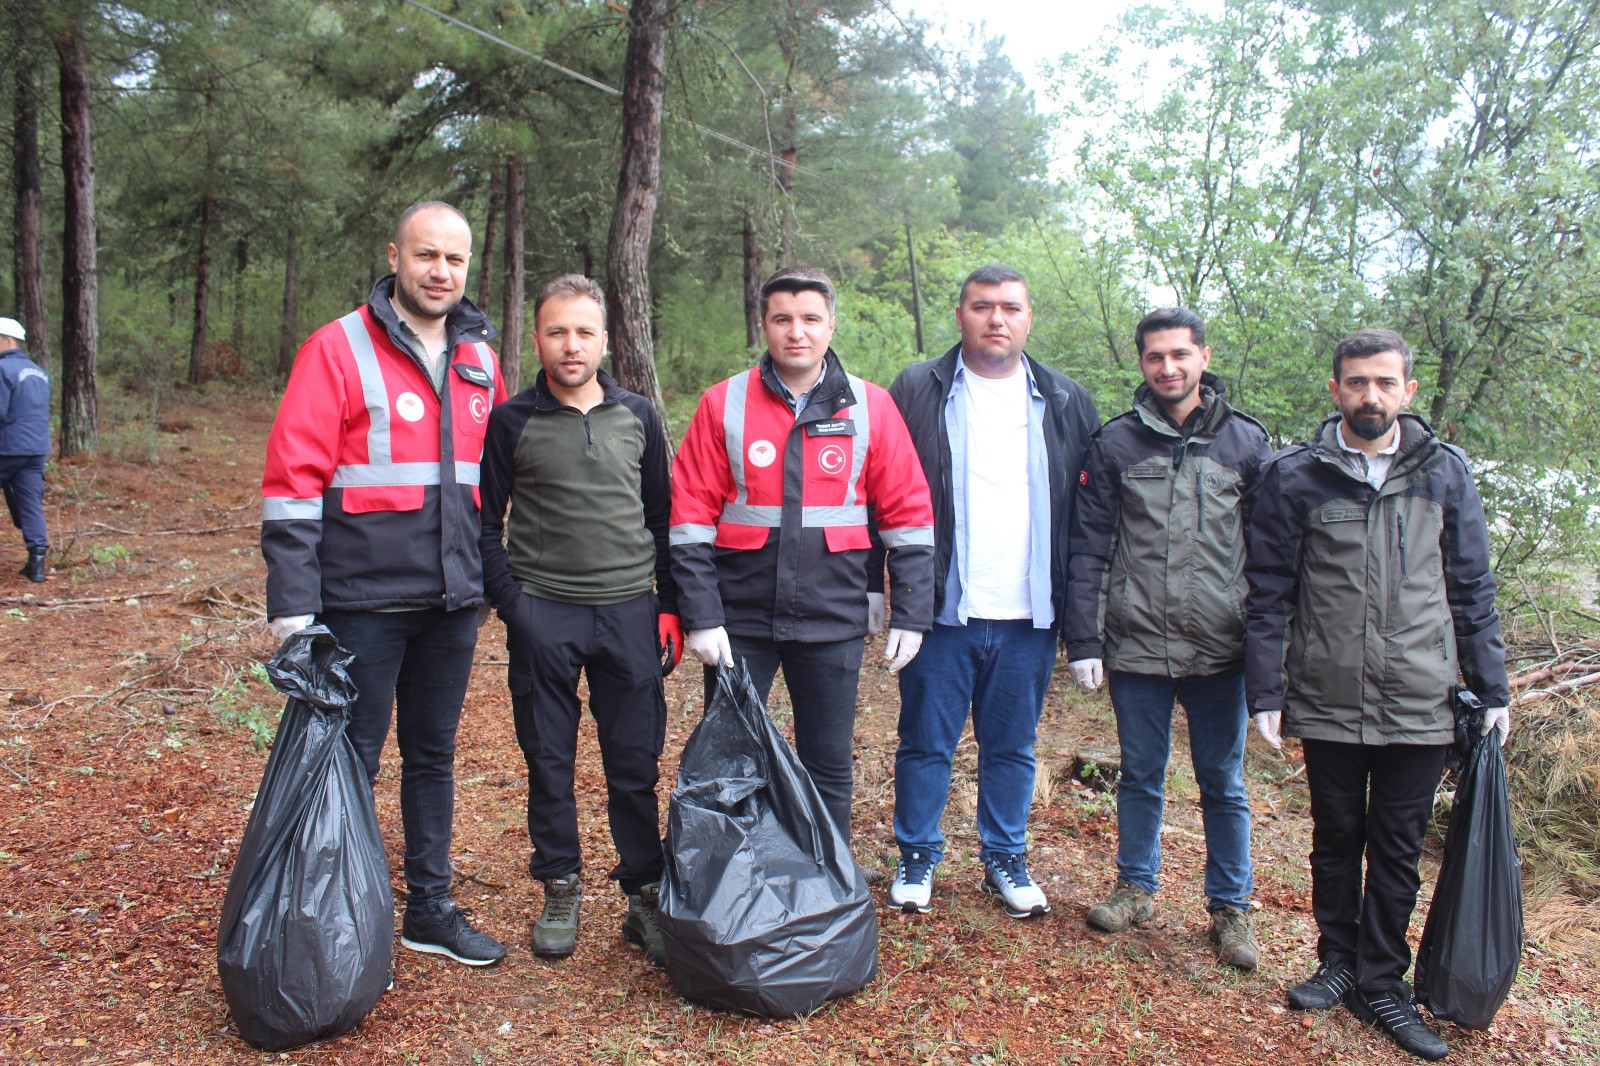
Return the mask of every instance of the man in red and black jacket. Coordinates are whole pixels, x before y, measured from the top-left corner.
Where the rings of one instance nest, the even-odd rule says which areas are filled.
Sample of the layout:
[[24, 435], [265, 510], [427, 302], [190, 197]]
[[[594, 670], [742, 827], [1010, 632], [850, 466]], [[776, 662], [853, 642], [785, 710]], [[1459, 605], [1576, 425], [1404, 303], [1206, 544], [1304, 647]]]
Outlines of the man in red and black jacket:
[[365, 306], [315, 332], [299, 351], [267, 445], [261, 547], [267, 567], [267, 613], [274, 636], [281, 640], [318, 620], [356, 657], [349, 670], [358, 691], [346, 732], [374, 782], [392, 717], [401, 758], [400, 792], [408, 892], [401, 944], [475, 966], [492, 965], [506, 954], [498, 940], [474, 928], [450, 900], [455, 738], [473, 658], [483, 596], [479, 548], [479, 464], [490, 410], [504, 395], [496, 355], [486, 343], [495, 333], [482, 312], [462, 298], [472, 243], [468, 221], [451, 205], [431, 201], [408, 208], [399, 220], [387, 255], [393, 273], [377, 282]]
[[756, 367], [713, 386], [703, 395], [673, 465], [671, 554], [688, 654], [709, 666], [743, 656], [763, 700], [781, 663], [793, 702], [795, 749], [847, 840], [850, 833], [853, 734], [858, 679], [868, 625], [867, 556], [872, 545], [868, 513], [888, 554], [893, 619], [885, 651], [893, 671], [911, 661], [933, 621], [933, 514], [926, 479], [900, 413], [885, 390], [847, 373], [829, 345], [834, 329], [834, 286], [824, 273], [808, 266], [777, 270], [761, 287], [761, 312], [768, 350]]

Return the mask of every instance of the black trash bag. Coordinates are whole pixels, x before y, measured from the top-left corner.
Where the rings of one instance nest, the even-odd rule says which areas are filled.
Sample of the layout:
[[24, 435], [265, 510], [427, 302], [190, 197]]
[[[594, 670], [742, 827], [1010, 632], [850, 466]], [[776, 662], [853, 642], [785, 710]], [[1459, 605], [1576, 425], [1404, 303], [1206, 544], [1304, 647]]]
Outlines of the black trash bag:
[[1452, 689], [1452, 705], [1454, 733], [1454, 742], [1446, 753], [1446, 768], [1458, 775], [1463, 774], [1476, 749], [1476, 743], [1482, 733], [1482, 726], [1486, 713], [1486, 708], [1478, 696], [1464, 686], [1457, 686]]
[[289, 697], [241, 844], [223, 905], [218, 938], [218, 968], [224, 995], [240, 1035], [254, 1047], [274, 1052], [343, 1034], [361, 1022], [392, 980], [393, 902], [385, 854], [368, 777], [345, 733], [348, 705], [357, 695], [347, 668], [353, 657], [324, 626], [312, 626], [290, 637], [267, 666], [275, 686]]
[[1470, 1029], [1488, 1029], [1508, 993], [1518, 971], [1524, 933], [1520, 862], [1514, 840], [1505, 767], [1497, 730], [1477, 739], [1472, 759], [1459, 781], [1445, 844], [1443, 861], [1418, 951], [1415, 973], [1415, 998], [1437, 1017]]
[[810, 1012], [829, 1000], [856, 992], [876, 975], [878, 919], [864, 876], [803, 765], [767, 716], [744, 663], [720, 669], [709, 708], [685, 746], [669, 807], [665, 874], [661, 883], [659, 923], [665, 942], [667, 975], [686, 997], [714, 1008], [771, 1017], [788, 1017]]

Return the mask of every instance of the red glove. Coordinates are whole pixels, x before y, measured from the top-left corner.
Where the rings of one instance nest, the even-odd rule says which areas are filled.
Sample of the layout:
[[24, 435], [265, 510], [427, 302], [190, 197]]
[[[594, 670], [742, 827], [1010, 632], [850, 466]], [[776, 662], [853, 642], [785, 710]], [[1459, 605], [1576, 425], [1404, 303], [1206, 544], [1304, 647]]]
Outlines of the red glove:
[[660, 613], [658, 617], [658, 648], [661, 659], [662, 673], [664, 677], [671, 674], [680, 660], [684, 645], [683, 633], [680, 618], [677, 614]]

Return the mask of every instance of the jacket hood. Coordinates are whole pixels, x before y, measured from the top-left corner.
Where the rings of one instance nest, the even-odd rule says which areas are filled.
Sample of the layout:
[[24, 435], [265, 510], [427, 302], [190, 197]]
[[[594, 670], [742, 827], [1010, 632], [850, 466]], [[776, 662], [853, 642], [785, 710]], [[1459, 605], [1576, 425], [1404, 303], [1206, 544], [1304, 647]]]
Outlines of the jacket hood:
[[[1401, 446], [1390, 470], [1391, 477], [1409, 472], [1427, 458], [1441, 442], [1426, 421], [1419, 416], [1403, 411], [1396, 420], [1401, 427]], [[1308, 443], [1308, 447], [1320, 459], [1331, 464], [1357, 480], [1366, 481], [1365, 473], [1356, 468], [1349, 455], [1340, 447], [1335, 428], [1341, 421], [1342, 415], [1335, 413], [1324, 420]]]
[[[1224, 382], [1212, 372], [1204, 371], [1201, 377], [1199, 388], [1201, 397], [1201, 416], [1195, 432], [1215, 431], [1232, 412], [1232, 408], [1226, 401], [1227, 391]], [[1154, 428], [1176, 433], [1163, 407], [1147, 383], [1141, 383], [1135, 390], [1133, 401], [1135, 408], [1148, 413], [1143, 420]]]

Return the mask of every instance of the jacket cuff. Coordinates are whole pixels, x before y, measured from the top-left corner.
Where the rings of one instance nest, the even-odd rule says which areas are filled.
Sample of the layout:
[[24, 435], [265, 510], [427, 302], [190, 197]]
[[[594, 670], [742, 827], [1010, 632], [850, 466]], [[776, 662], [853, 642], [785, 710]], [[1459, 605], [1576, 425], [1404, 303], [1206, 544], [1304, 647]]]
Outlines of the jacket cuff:
[[1104, 646], [1102, 641], [1068, 640], [1065, 644], [1069, 663], [1091, 659], [1104, 659]]

